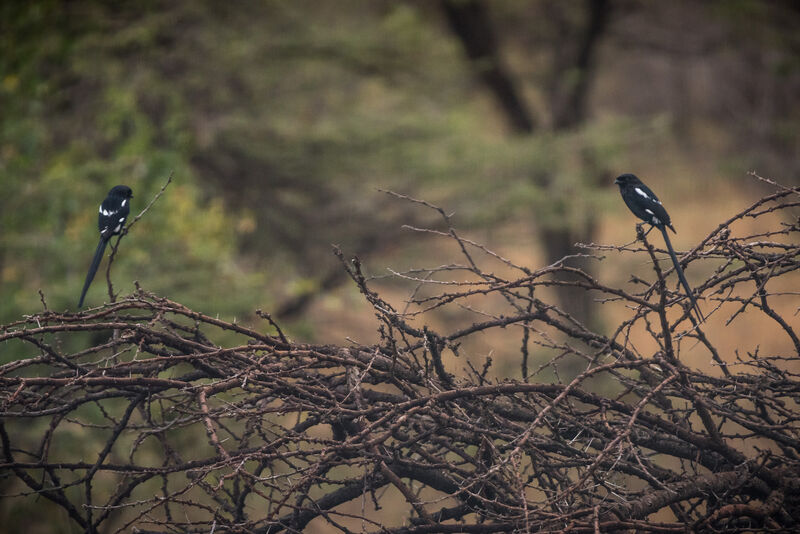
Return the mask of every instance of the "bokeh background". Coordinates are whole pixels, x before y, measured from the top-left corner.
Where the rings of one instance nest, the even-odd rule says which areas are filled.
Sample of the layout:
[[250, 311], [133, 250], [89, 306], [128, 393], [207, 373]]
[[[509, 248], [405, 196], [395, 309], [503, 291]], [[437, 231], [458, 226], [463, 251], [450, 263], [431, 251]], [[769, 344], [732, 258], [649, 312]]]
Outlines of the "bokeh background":
[[[541, 1], [193, 1], [98, 2], [76, 1], [5, 1], [0, 8], [0, 278], [0, 319], [4, 323], [41, 308], [40, 288], [52, 310], [74, 309], [97, 237], [96, 206], [111, 186], [124, 182], [135, 190], [134, 212], [144, 207], [173, 171], [175, 181], [124, 243], [113, 272], [118, 291], [129, 293], [134, 283], [211, 315], [248, 321], [257, 307], [270, 311], [295, 338], [340, 342], [350, 335], [366, 343], [375, 336], [371, 316], [331, 252], [331, 243], [360, 256], [372, 274], [453, 260], [450, 250], [401, 226], [428, 224], [431, 214], [378, 191], [387, 189], [426, 199], [453, 213], [453, 223], [468, 236], [533, 269], [575, 252], [574, 242], [624, 243], [634, 237], [634, 221], [611, 182], [621, 172], [636, 172], [663, 198], [677, 228], [676, 247], [684, 249], [762, 193], [749, 169], [789, 185], [799, 182], [800, 8], [792, 1], [651, 2], [632, 0]], [[553, 297], [593, 327], [602, 327], [604, 318], [585, 297], [564, 293]], [[637, 265], [621, 265], [612, 257], [604, 265], [577, 263], [622, 284]], [[108, 300], [102, 265], [88, 296], [89, 306]]]
[[[124, 182], [134, 189], [133, 213], [138, 213], [174, 172], [168, 190], [124, 240], [112, 272], [118, 292], [131, 293], [135, 284], [212, 316], [260, 325], [255, 309], [269, 311], [294, 340], [369, 343], [377, 338], [374, 316], [331, 252], [332, 243], [360, 257], [370, 275], [456, 262], [459, 251], [446, 241], [402, 227], [441, 226], [433, 212], [380, 192], [383, 188], [426, 200], [444, 208], [463, 235], [532, 270], [579, 251], [575, 242], [624, 244], [635, 239], [635, 220], [621, 201], [612, 179], [622, 172], [635, 172], [661, 196], [678, 230], [675, 247], [683, 251], [766, 192], [749, 170], [791, 186], [800, 183], [800, 4], [792, 1], [727, 0], [654, 2], [644, 0], [506, 1], [443, 0], [227, 1], [196, 0], [124, 2], [0, 1], [0, 320], [5, 324], [42, 309], [40, 289], [50, 310], [74, 310], [97, 239], [97, 206], [111, 186]], [[779, 353], [789, 342], [769, 323], [742, 319], [726, 330], [725, 316], [707, 326], [727, 360], [738, 349]], [[610, 255], [601, 262], [575, 258], [573, 262], [611, 285], [628, 283], [631, 273], [653, 276], [646, 259]], [[594, 329], [613, 328], [628, 310], [599, 307], [589, 293], [549, 295]], [[493, 355], [500, 375], [518, 376], [519, 335], [480, 338], [463, 357]], [[402, 303], [414, 286], [390, 276], [373, 281], [386, 297]], [[797, 322], [796, 276], [775, 305], [784, 316]], [[103, 265], [86, 299], [90, 307], [108, 300]], [[2, 513], [11, 523], [37, 506], [33, 501]], [[442, 330], [467, 319], [445, 314], [429, 319]], [[17, 358], [16, 345], [1, 348], [0, 364]], [[89, 343], [74, 335], [65, 343]], [[710, 366], [707, 356], [693, 365]]]

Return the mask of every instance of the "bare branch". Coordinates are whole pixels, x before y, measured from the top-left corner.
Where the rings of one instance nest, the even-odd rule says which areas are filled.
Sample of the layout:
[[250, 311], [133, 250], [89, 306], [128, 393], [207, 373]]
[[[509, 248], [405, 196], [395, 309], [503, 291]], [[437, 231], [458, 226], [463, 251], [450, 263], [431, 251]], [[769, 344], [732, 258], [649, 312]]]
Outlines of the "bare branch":
[[[708, 319], [736, 317], [738, 321], [765, 319], [780, 328], [783, 349], [772, 355], [744, 347], [732, 355], [721, 351], [713, 334], [692, 324], [671, 272], [658, 266], [659, 251], [641, 233], [637, 244], [584, 246], [611, 255], [633, 255], [654, 268], [617, 288], [561, 262], [536, 270], [524, 268], [457, 233], [446, 211], [424, 201], [397, 196], [437, 211], [447, 230], [424, 230], [420, 235], [450, 240], [461, 257], [442, 265], [399, 272], [394, 282], [408, 284], [411, 298], [394, 304], [376, 289], [381, 280], [365, 276], [360, 261], [335, 251], [377, 318], [380, 341], [372, 345], [322, 345], [291, 341], [267, 313], [256, 311], [252, 320], [266, 319], [278, 334], [208, 316], [137, 288], [133, 295], [83, 314], [61, 314], [47, 309], [0, 328], [0, 344], [23, 347], [23, 357], [0, 366], [0, 467], [6, 474], [5, 499], [48, 499], [80, 529], [89, 532], [206, 532], [294, 533], [322, 522], [341, 532], [409, 533], [458, 532], [711, 532], [796, 531], [800, 524], [800, 378], [794, 316], [780, 299], [797, 297], [792, 291], [775, 292], [800, 271], [800, 224], [789, 223], [795, 190], [767, 182], [778, 190], [732, 217], [681, 258], [693, 273], [711, 273], [694, 284], [717, 307]], [[602, 307], [624, 310], [627, 318], [608, 332], [594, 331], [545, 299], [546, 290], [562, 283], [592, 294]], [[512, 338], [463, 374], [450, 356], [466, 352], [472, 339], [493, 331]], [[81, 347], [88, 334], [112, 330], [120, 334], [100, 344]], [[759, 233], [737, 233], [737, 220], [759, 218]], [[720, 365], [708, 373], [697, 371], [694, 364], [702, 354]], [[519, 346], [520, 365], [508, 365], [508, 347]], [[520, 378], [491, 375], [497, 367]], [[581, 364], [576, 371], [565, 370], [567, 360]], [[736, 327], [720, 319], [719, 329]]]

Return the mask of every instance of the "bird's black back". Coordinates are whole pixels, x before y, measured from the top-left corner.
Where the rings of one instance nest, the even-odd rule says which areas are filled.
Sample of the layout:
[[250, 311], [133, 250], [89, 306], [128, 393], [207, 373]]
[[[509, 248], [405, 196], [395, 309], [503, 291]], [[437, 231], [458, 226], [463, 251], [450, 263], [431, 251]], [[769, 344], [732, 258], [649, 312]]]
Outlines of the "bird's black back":
[[614, 181], [620, 188], [621, 195], [625, 203], [634, 214], [642, 220], [660, 228], [667, 227], [675, 231], [671, 224], [671, 220], [669, 215], [656, 195], [633, 174], [622, 174]]
[[100, 205], [98, 219], [98, 228], [101, 235], [101, 239], [107, 240], [112, 236], [119, 233], [124, 225], [130, 210], [130, 199], [132, 196], [132, 191], [128, 186], [122, 185], [118, 185], [111, 189], [106, 197]]

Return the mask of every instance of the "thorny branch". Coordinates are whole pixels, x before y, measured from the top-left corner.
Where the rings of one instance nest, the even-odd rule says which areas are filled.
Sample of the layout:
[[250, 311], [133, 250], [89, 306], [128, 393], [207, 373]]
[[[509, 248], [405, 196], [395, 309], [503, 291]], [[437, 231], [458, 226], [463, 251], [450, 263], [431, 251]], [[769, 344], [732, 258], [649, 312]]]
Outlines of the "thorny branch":
[[173, 180], [174, 172], [171, 171], [165, 183], [148, 204], [133, 220], [124, 227], [111, 247], [111, 251], [109, 255], [106, 271], [106, 280], [109, 298], [109, 302], [115, 302], [117, 296], [114, 292], [113, 285], [111, 278], [111, 268], [115, 259], [121, 239], [127, 234], [130, 230], [149, 210], [158, 199], [162, 196], [166, 189]]
[[[714, 323], [765, 320], [786, 338], [782, 354], [721, 354], [706, 326], [692, 324], [688, 305], [665, 269], [645, 270], [622, 289], [580, 273], [566, 281], [556, 275], [569, 269], [558, 263], [533, 271], [458, 235], [443, 209], [407, 198], [440, 214], [444, 228], [425, 233], [452, 242], [464, 262], [398, 273], [394, 278], [412, 283], [409, 301], [393, 305], [376, 288], [381, 280], [365, 275], [360, 261], [336, 253], [376, 315], [381, 339], [376, 345], [317, 345], [290, 341], [266, 312], [254, 315], [267, 321], [248, 327], [210, 317], [141, 290], [122, 300], [78, 315], [46, 311], [2, 327], [0, 343], [27, 355], [0, 365], [0, 458], [6, 499], [46, 498], [84, 531], [122, 532], [134, 526], [141, 532], [299, 532], [313, 522], [334, 532], [414, 533], [433, 532], [705, 532], [796, 531], [800, 526], [800, 384], [796, 318], [779, 314], [781, 300], [797, 295], [770, 291], [800, 268], [800, 225], [793, 213], [800, 191], [775, 185], [777, 191], [727, 220], [682, 258]], [[623, 308], [624, 321], [606, 333], [591, 330], [545, 300], [548, 287], [567, 284], [591, 292], [603, 306]], [[492, 361], [461, 363], [473, 336], [503, 330], [505, 335], [519, 334], [522, 376], [492, 376]], [[593, 254], [617, 254], [657, 260], [664, 254], [641, 234], [636, 242], [621, 246], [584, 245]], [[479, 318], [436, 333], [428, 318], [441, 310]], [[736, 225], [745, 219], [780, 221], [769, 230], [747, 233]], [[696, 371], [698, 354], [728, 366], [713, 374]], [[82, 350], [68, 339], [88, 333], [108, 339]]]

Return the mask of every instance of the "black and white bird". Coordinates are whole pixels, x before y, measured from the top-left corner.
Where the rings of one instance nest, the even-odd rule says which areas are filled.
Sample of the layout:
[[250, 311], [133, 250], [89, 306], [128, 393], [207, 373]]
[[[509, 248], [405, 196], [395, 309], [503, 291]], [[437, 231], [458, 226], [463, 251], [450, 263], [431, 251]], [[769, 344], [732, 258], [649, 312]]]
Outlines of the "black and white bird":
[[120, 234], [130, 211], [130, 200], [133, 196], [131, 188], [125, 185], [117, 185], [111, 189], [99, 208], [98, 225], [100, 236], [100, 240], [85, 280], [78, 307], [82, 307], [85, 296], [98, 268], [108, 241], [112, 236]]
[[632, 174], [622, 174], [616, 178], [615, 182], [619, 187], [622, 198], [630, 210], [638, 217], [661, 231], [679, 279], [700, 321], [704, 322], [704, 318], [694, 297], [670, 241], [666, 228], [676, 232], [671, 223], [669, 215], [658, 198], [639, 178]]

